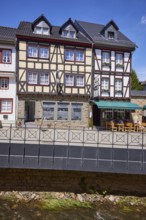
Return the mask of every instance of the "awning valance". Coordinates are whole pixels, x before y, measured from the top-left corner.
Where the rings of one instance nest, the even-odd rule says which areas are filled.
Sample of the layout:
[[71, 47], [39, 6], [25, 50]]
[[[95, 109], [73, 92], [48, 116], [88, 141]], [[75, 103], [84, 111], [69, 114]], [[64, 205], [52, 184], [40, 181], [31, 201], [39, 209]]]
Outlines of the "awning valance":
[[96, 101], [92, 100], [91, 102], [97, 105], [98, 108], [103, 109], [114, 109], [129, 110], [133, 110], [140, 109], [138, 110], [142, 109], [140, 106], [134, 103], [130, 102], [114, 101]]

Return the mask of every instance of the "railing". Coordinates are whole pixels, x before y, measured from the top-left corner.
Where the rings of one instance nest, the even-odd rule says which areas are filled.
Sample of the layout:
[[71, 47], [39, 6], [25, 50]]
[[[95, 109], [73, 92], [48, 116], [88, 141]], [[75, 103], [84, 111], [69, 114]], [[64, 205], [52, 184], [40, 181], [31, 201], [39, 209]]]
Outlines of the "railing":
[[6, 127], [0, 128], [0, 143], [10, 143], [8, 144], [15, 143], [29, 144], [58, 145], [66, 145], [79, 146], [104, 147], [117, 148], [146, 149], [146, 133], [144, 132], [117, 132], [113, 131], [103, 130], [96, 129], [90, 130], [87, 128], [80, 129], [66, 128], [56, 128], [58, 127], [50, 128], [45, 128], [41, 127], [37, 128], [31, 127], [18, 127], [20, 128], [9, 126], [11, 127]]
[[91, 130], [87, 128], [80, 129], [64, 128], [45, 128], [41, 127], [37, 128], [31, 128], [26, 126], [17, 128], [11, 126], [0, 128], [0, 168], [41, 169], [77, 170], [81, 171], [102, 172], [122, 173], [137, 174], [146, 174], [146, 133], [142, 132], [119, 132], [95, 129]]

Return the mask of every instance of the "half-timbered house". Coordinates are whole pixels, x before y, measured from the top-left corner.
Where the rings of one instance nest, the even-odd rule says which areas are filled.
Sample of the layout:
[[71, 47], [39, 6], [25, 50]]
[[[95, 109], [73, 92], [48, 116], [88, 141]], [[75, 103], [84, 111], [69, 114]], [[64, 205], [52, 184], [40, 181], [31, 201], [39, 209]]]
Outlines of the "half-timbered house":
[[125, 119], [129, 120], [131, 117], [131, 111], [135, 111], [135, 109], [141, 108], [135, 104], [130, 102], [131, 98], [130, 96], [131, 84], [132, 57], [132, 54], [136, 47], [136, 45], [123, 34], [120, 32], [118, 27], [112, 19], [106, 26], [102, 25], [80, 21], [75, 22], [78, 28], [92, 41], [94, 50], [93, 49], [94, 65], [93, 73], [94, 71], [93, 84], [92, 100], [93, 108], [93, 120], [95, 125], [105, 125], [105, 121], [112, 119]]
[[2, 123], [2, 125], [8, 125], [12, 124], [15, 125], [16, 119], [16, 108], [17, 104], [16, 87], [16, 51], [15, 47], [16, 43], [16, 36], [15, 38], [16, 29], [7, 27], [2, 27], [1, 25], [0, 30], [0, 120]]
[[64, 126], [88, 126], [88, 118], [89, 100], [91, 96], [92, 54], [92, 45], [89, 39], [81, 33], [73, 21], [69, 19], [61, 26], [54, 26], [47, 20], [45, 16], [42, 15], [33, 22], [20, 22], [17, 32], [17, 83], [18, 105], [18, 119], [24, 122], [34, 122], [41, 124]]

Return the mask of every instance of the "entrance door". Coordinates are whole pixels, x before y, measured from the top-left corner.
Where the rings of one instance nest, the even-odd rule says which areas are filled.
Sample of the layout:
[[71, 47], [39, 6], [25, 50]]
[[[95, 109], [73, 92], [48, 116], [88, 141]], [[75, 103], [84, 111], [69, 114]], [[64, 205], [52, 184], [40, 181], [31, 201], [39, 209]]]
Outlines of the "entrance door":
[[93, 124], [96, 126], [100, 126], [101, 125], [100, 116], [100, 109], [98, 109], [96, 105], [93, 105]]
[[33, 101], [26, 101], [25, 104], [25, 120], [26, 122], [35, 121], [35, 102]]

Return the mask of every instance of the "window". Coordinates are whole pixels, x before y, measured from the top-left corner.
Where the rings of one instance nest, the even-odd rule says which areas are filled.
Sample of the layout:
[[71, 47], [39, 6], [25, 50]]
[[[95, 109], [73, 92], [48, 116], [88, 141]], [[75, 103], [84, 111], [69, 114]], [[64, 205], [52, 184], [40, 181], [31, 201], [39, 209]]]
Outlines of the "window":
[[0, 78], [0, 89], [8, 89], [9, 85], [9, 79], [7, 78]]
[[74, 86], [74, 76], [72, 75], [65, 75], [65, 85], [68, 86]]
[[72, 50], [66, 50], [65, 53], [65, 60], [75, 61], [74, 60], [74, 51]]
[[35, 45], [37, 46], [28, 46], [28, 57], [37, 58], [48, 59], [49, 57], [49, 47], [41, 46]]
[[84, 76], [79, 75], [81, 76], [76, 76], [76, 86], [79, 87], [84, 87]]
[[75, 38], [76, 37], [76, 33], [73, 31], [69, 31], [65, 30], [62, 32], [62, 36], [68, 38]]
[[82, 104], [80, 104], [72, 103], [71, 108], [71, 120], [81, 120], [82, 118]]
[[35, 29], [34, 33], [39, 34], [45, 35], [49, 35], [49, 28], [45, 27], [41, 27], [37, 26], [39, 27], [35, 27]]
[[102, 90], [107, 91], [109, 90], [109, 79], [102, 79]]
[[109, 109], [108, 109], [104, 111], [103, 110], [102, 117], [102, 118], [107, 119], [108, 119], [108, 120], [113, 118], [113, 111]]
[[28, 57], [36, 57], [34, 58], [38, 57], [38, 47], [36, 46], [28, 46]]
[[110, 53], [108, 52], [103, 52], [102, 55], [102, 64], [109, 64], [110, 62]]
[[108, 35], [108, 39], [112, 39], [113, 41], [114, 37], [114, 32], [110, 32], [109, 30]]
[[2, 50], [2, 63], [11, 63], [11, 50]]
[[119, 67], [121, 66], [122, 68], [123, 64], [123, 54], [119, 53], [117, 53], [116, 56], [116, 66], [120, 66]]
[[41, 58], [48, 59], [49, 57], [49, 48], [41, 47], [39, 49], [39, 58]]
[[41, 73], [40, 76], [40, 84], [43, 85], [49, 85], [49, 73]]
[[68, 110], [69, 104], [67, 103], [58, 103], [57, 115], [57, 119], [60, 120], [68, 120]]
[[7, 100], [3, 99], [1, 100], [0, 101], [0, 108], [1, 106], [0, 111], [2, 113], [12, 113], [12, 100]]
[[83, 63], [84, 59], [84, 51], [80, 50], [77, 50], [76, 53], [76, 61], [82, 61]]
[[84, 83], [85, 79], [84, 76], [80, 75], [76, 75], [66, 74], [65, 77], [65, 86], [73, 86], [80, 87], [84, 87]]
[[115, 82], [115, 96], [116, 96], [119, 97], [117, 96], [121, 97], [122, 95], [122, 80], [120, 79], [116, 79]]
[[43, 102], [43, 119], [48, 120], [54, 120], [55, 105], [55, 103], [51, 102]]
[[29, 72], [28, 75], [28, 84], [37, 84], [38, 82], [38, 74], [34, 72]]
[[80, 50], [66, 49], [65, 52], [65, 60], [69, 61], [84, 62], [84, 58], [85, 60], [84, 55], [84, 50]]
[[82, 120], [82, 106], [84, 106], [80, 103], [74, 103], [68, 102], [70, 103], [64, 102], [48, 102], [44, 101], [42, 104], [43, 108], [42, 116], [44, 120], [66, 120]]

